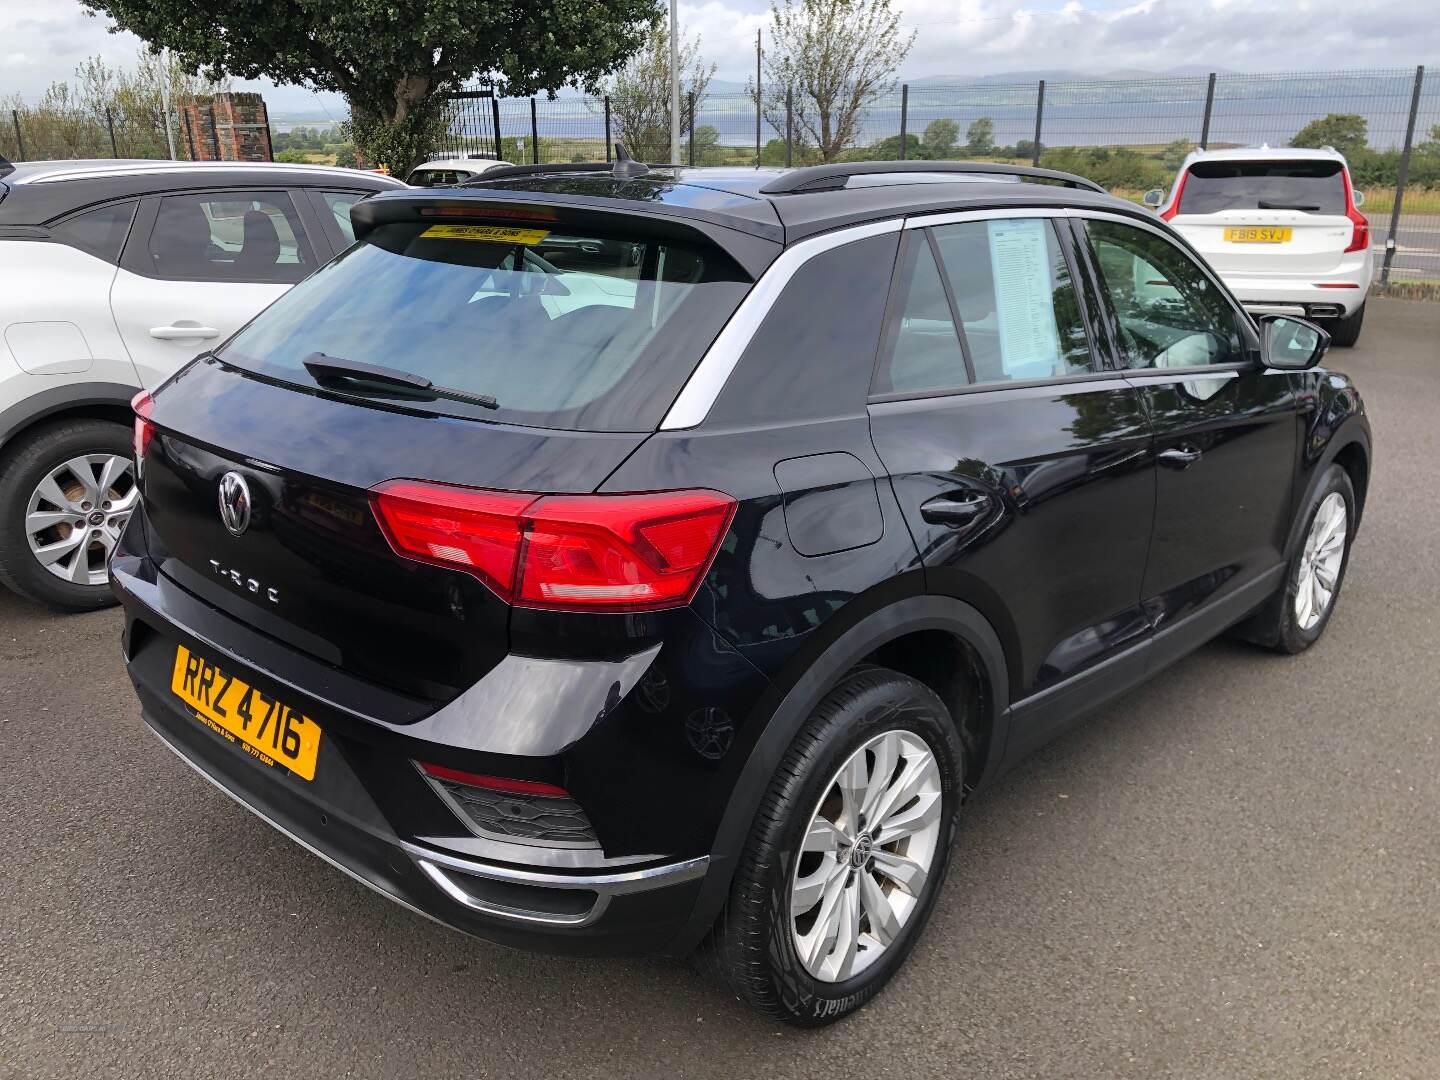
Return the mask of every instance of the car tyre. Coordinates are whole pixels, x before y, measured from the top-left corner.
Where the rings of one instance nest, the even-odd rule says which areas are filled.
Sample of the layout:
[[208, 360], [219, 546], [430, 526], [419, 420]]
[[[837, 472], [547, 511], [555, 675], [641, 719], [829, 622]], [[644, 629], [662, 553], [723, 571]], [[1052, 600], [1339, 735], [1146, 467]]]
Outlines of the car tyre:
[[1287, 567], [1285, 583], [1258, 613], [1238, 628], [1239, 636], [1288, 655], [1305, 651], [1320, 638], [1332, 617], [1344, 580], [1355, 529], [1357, 505], [1353, 485], [1344, 467], [1331, 464], [1305, 505], [1303, 530]]
[[1360, 306], [1348, 316], [1328, 322], [1326, 326], [1331, 336], [1331, 343], [1336, 346], [1350, 347], [1356, 344], [1360, 335], [1365, 312], [1365, 305], [1363, 301]]
[[[0, 582], [27, 599], [67, 611], [88, 611], [116, 603], [101, 570], [139, 493], [135, 485], [130, 429], [119, 424], [95, 419], [56, 422], [20, 437], [7, 448], [0, 463]], [[64, 545], [88, 512], [104, 516], [93, 530], [87, 521], [82, 531], [100, 536], [64, 558], [76, 571], [63, 578], [43, 565], [34, 548], [49, 542]], [[82, 481], [65, 469], [70, 462], [91, 463], [91, 481], [96, 484], [114, 477], [114, 486], [107, 485], [105, 494], [129, 497], [98, 500], [91, 509]], [[36, 535], [29, 526], [40, 519], [34, 515], [67, 510], [76, 515]], [[62, 505], [54, 498], [35, 501], [42, 484], [54, 479], [59, 470], [58, 492], [75, 497]], [[104, 461], [116, 462], [107, 474]]]
[[[774, 1018], [802, 1027], [822, 1027], [855, 1012], [876, 995], [904, 962], [924, 926], [945, 876], [962, 796], [963, 750], [951, 714], [935, 693], [917, 680], [888, 669], [871, 667], [852, 672], [824, 698], [790, 746], [766, 792], [736, 870], [726, 907], [697, 956], [697, 965], [749, 1005]], [[830, 923], [837, 929], [834, 944], [826, 944]]]

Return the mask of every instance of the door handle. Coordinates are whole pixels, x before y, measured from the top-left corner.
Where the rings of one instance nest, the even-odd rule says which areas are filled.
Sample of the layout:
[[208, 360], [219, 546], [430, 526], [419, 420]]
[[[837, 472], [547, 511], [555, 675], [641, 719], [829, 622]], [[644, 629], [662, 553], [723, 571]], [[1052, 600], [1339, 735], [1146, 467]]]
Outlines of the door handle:
[[1170, 448], [1159, 453], [1158, 458], [1159, 463], [1168, 467], [1183, 470], [1201, 459], [1203, 453], [1199, 448], [1188, 444]]
[[171, 325], [150, 328], [149, 333], [153, 338], [164, 340], [207, 339], [218, 337], [221, 332], [217, 329], [205, 326], [198, 326]]
[[920, 512], [922, 519], [931, 524], [961, 527], [973, 524], [984, 514], [991, 504], [990, 496], [978, 493], [960, 495], [944, 495], [933, 497], [921, 505]]

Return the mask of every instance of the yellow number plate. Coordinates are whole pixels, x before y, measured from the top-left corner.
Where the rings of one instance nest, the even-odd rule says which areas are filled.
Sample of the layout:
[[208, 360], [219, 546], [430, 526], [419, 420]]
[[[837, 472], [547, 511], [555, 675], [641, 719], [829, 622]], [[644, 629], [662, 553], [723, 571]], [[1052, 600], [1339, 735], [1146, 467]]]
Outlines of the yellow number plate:
[[269, 698], [182, 646], [177, 646], [171, 691], [192, 708], [198, 720], [266, 765], [280, 765], [307, 781], [314, 780], [321, 730], [318, 725], [289, 706]]
[[421, 232], [421, 238], [452, 239], [487, 242], [496, 242], [529, 245], [537, 244], [550, 234], [548, 229], [531, 229], [497, 226], [449, 225], [433, 225]]
[[1293, 231], [1291, 227], [1225, 227], [1222, 239], [1228, 242], [1245, 243], [1282, 243], [1292, 240]]

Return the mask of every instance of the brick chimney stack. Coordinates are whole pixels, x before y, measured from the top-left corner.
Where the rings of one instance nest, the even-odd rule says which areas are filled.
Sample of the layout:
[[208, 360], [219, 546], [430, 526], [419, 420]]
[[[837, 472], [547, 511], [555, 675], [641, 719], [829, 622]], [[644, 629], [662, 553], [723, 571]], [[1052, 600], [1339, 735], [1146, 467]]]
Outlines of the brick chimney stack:
[[192, 160], [245, 161], [272, 161], [273, 157], [267, 109], [260, 94], [227, 92], [198, 98], [181, 108], [181, 127]]

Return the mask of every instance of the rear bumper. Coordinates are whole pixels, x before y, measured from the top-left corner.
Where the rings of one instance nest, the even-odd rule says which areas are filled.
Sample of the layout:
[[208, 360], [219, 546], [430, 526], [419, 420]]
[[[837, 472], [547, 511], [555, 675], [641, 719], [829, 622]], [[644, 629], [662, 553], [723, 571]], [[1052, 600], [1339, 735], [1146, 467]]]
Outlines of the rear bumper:
[[120, 552], [112, 563], [112, 586], [126, 609], [125, 656], [144, 720], [165, 745], [220, 790], [321, 858], [395, 902], [454, 929], [513, 947], [576, 955], [671, 955], [686, 952], [697, 902], [711, 862], [707, 853], [606, 857], [596, 851], [587, 862], [552, 858], [547, 866], [526, 857], [536, 849], [524, 844], [494, 844], [455, 834], [465, 830], [420, 827], [422, 796], [399, 788], [396, 779], [417, 774], [408, 761], [427, 751], [419, 740], [366, 743], [321, 704], [314, 713], [325, 731], [315, 780], [307, 782], [255, 758], [202, 722], [169, 689], [177, 643], [206, 654], [269, 694], [286, 695], [308, 710], [314, 707], [235, 652], [222, 650], [171, 611], [182, 597], [145, 558]]
[[202, 726], [170, 712], [147, 707], [141, 714], [161, 742], [212, 785], [301, 846], [364, 885], [413, 912], [457, 930], [503, 944], [540, 951], [586, 955], [664, 953], [667, 942], [687, 919], [708, 865], [707, 856], [621, 873], [564, 875], [462, 858], [356, 825], [323, 804], [289, 790], [276, 778], [242, 774], [258, 768], [217, 740]]
[[1272, 274], [1256, 275], [1222, 271], [1221, 278], [1246, 309], [1256, 313], [1284, 314], [1315, 318], [1343, 317], [1352, 313], [1364, 303], [1371, 279], [1371, 261], [1368, 257], [1352, 265], [1344, 263], [1335, 271], [1283, 278]]

